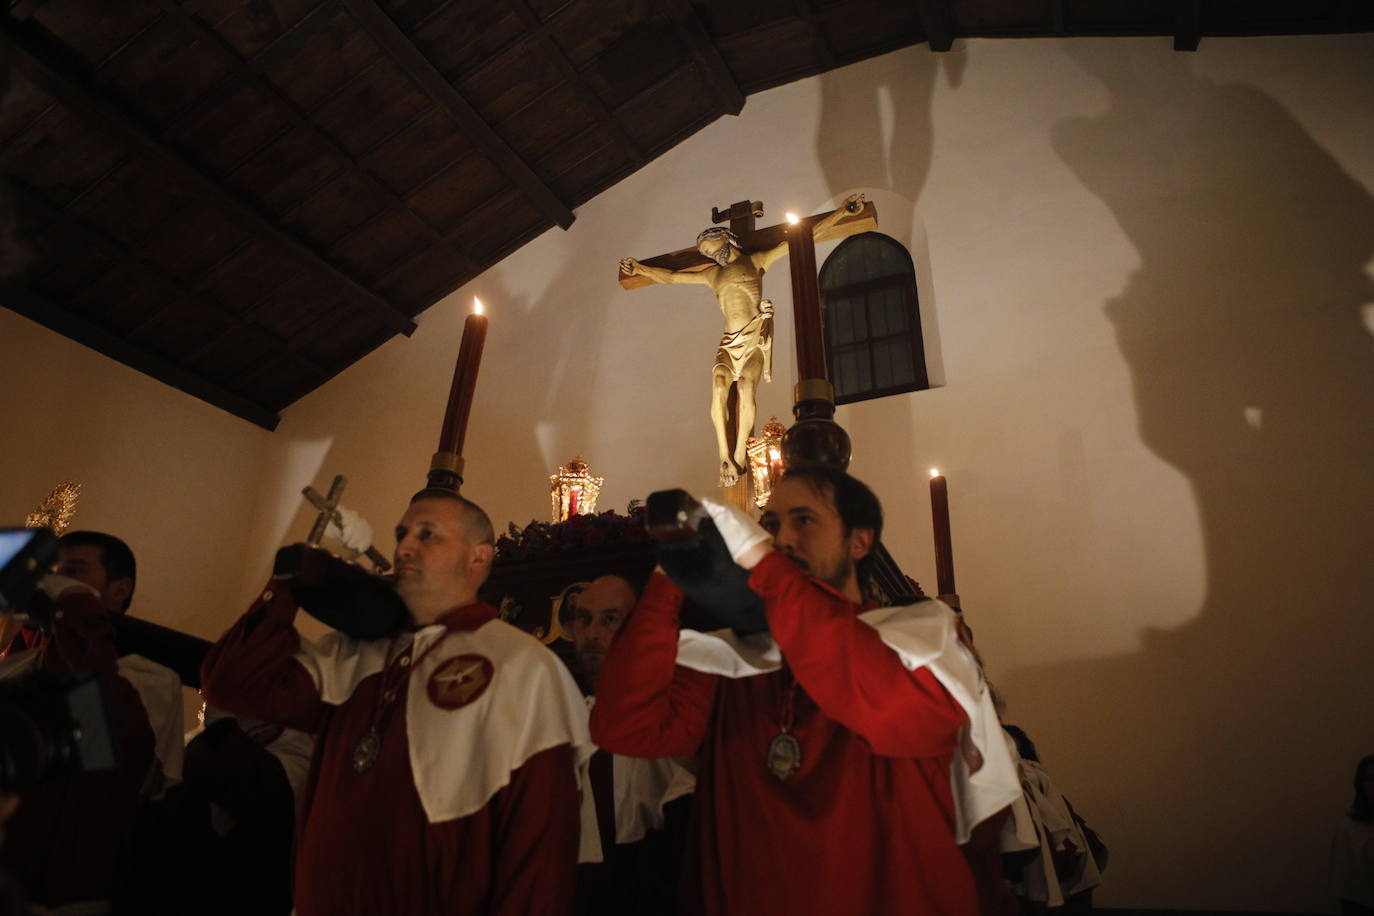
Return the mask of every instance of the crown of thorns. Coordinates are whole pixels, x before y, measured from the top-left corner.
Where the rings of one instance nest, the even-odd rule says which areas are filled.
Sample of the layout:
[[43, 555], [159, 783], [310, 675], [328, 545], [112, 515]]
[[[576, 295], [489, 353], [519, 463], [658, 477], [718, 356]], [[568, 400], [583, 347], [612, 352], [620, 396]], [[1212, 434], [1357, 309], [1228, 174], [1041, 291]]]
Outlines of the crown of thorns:
[[705, 241], [715, 241], [723, 238], [727, 240], [729, 244], [738, 249], [741, 247], [737, 236], [730, 230], [726, 228], [717, 226], [713, 226], [706, 229], [699, 233], [696, 242], [698, 248]]

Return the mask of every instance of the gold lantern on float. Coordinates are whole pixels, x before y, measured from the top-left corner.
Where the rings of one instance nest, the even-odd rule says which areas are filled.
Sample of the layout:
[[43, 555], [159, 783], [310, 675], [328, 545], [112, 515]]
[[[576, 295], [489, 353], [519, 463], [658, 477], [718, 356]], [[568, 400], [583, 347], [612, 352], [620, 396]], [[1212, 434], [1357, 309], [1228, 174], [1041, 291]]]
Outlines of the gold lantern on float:
[[760, 436], [747, 438], [747, 453], [753, 483], [754, 501], [757, 507], [764, 508], [771, 497], [771, 488], [782, 476], [783, 470], [781, 445], [786, 429], [778, 421], [776, 417], [772, 417], [768, 423], [762, 428]]
[[592, 475], [584, 459], [578, 455], [565, 466], [561, 466], [555, 474], [550, 477], [552, 515], [551, 522], [556, 523], [565, 521], [574, 515], [595, 513], [597, 499], [604, 481], [604, 477]]

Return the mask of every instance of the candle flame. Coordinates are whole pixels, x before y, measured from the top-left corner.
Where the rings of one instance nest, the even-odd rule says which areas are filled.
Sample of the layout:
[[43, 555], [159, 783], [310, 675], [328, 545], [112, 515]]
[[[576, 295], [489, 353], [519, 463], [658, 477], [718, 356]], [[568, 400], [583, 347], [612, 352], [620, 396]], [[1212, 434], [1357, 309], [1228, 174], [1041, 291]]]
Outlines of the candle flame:
[[484, 314], [484, 306], [480, 299], [481, 298], [474, 297], [474, 314], [480, 315]]
[[796, 214], [789, 212], [785, 213], [785, 217], [790, 224], [796, 224], [800, 222], [800, 218]]
[[939, 476], [939, 472], [937, 468], [930, 468], [930, 476], [933, 478]]

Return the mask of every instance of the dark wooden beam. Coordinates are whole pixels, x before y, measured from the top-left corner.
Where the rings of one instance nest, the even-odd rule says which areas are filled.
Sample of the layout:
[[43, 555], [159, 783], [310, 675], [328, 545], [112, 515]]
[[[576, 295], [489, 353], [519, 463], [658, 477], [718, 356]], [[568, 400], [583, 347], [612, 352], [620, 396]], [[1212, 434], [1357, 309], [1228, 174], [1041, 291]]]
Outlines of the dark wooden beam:
[[1201, 35], [1201, 0], [1176, 0], [1175, 7], [1176, 22], [1173, 46], [1175, 51], [1196, 51], [1199, 47]]
[[821, 25], [817, 20], [816, 12], [810, 0], [794, 0], [793, 6], [797, 9], [798, 17], [804, 21], [811, 33], [812, 42], [815, 47], [821, 63], [820, 72], [826, 72], [835, 68], [837, 63], [834, 51]]
[[1053, 0], [1053, 29], [1055, 35], [1063, 36], [1067, 34], [1067, 17], [1066, 4], [1067, 0]]
[[640, 167], [647, 163], [647, 158], [606, 104], [585, 82], [562, 48], [547, 30], [540, 30], [541, 22], [525, 0], [508, 0], [527, 30], [540, 32], [538, 40], [543, 46], [543, 55], [553, 61], [563, 79], [574, 89], [582, 103], [596, 113], [598, 118], [613, 136], [621, 150], [631, 162]]
[[951, 18], [945, 0], [914, 0], [919, 18], [926, 33], [928, 46], [933, 52], [947, 52], [951, 49], [954, 37]]
[[290, 253], [298, 261], [329, 275], [349, 291], [351, 299], [392, 330], [408, 335], [415, 330], [415, 323], [399, 309], [379, 297], [274, 224], [258, 211], [141, 128], [136, 118], [115, 103], [100, 96], [18, 31], [14, 24], [0, 18], [0, 47], [10, 50], [11, 63], [50, 95], [84, 116], [97, 127], [124, 144], [128, 149], [162, 170], [170, 182], [181, 185], [195, 196], [225, 212], [243, 231]]
[[474, 142], [540, 210], [562, 228], [568, 228], [575, 219], [575, 215], [433, 65], [373, 0], [342, 0], [363, 29], [397, 64], [424, 91], [452, 117]]
[[131, 368], [269, 431], [274, 430], [281, 419], [277, 414], [118, 336], [26, 289], [9, 289], [0, 296], [0, 304], [27, 318]]
[[746, 97], [689, 0], [669, 0], [666, 4], [667, 16], [682, 39], [687, 45], [700, 70], [720, 101], [722, 114], [738, 115], [745, 104]]

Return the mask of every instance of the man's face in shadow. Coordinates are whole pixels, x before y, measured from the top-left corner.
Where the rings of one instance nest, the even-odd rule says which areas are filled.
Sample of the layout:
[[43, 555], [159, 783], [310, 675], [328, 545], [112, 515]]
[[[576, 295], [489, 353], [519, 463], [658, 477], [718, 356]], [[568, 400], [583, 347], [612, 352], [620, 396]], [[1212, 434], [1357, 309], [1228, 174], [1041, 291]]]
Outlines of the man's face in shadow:
[[609, 575], [598, 578], [577, 595], [571, 633], [579, 666], [587, 679], [594, 679], [599, 672], [613, 637], [633, 609], [637, 599], [633, 589], [626, 580], [618, 576]]

